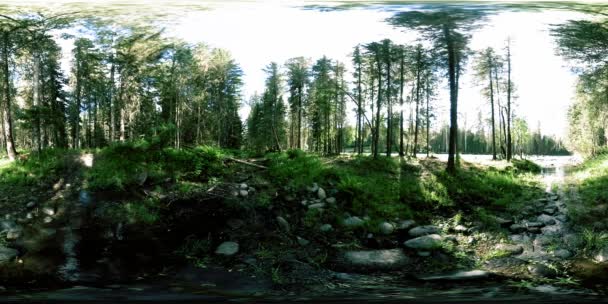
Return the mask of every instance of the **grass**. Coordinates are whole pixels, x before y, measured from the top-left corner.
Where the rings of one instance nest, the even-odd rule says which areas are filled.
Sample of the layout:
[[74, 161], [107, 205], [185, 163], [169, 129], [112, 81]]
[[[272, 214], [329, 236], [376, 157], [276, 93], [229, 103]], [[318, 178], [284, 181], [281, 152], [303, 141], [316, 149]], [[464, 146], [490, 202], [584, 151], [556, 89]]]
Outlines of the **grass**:
[[[608, 158], [608, 154], [602, 154], [595, 157], [588, 159], [580, 165], [571, 170], [568, 182], [570, 187], [576, 190], [576, 195], [572, 196], [570, 201], [572, 202], [569, 206], [570, 211], [569, 215], [578, 227], [589, 230], [599, 230], [594, 225], [603, 221], [608, 214], [608, 190]], [[600, 230], [606, 230], [607, 227], [600, 227]]]

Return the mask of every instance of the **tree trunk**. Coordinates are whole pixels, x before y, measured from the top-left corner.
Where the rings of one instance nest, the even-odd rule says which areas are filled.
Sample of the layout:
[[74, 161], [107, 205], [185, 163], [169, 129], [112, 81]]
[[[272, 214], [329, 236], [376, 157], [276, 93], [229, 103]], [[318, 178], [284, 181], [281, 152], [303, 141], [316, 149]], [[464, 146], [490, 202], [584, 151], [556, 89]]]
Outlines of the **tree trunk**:
[[494, 92], [492, 74], [493, 66], [492, 59], [490, 54], [488, 54], [489, 79], [490, 89], [491, 114], [492, 134], [492, 148], [493, 160], [497, 160], [496, 153], [496, 145], [495, 138], [496, 140], [495, 129], [495, 117], [494, 96]]
[[378, 158], [379, 152], [379, 145], [380, 123], [381, 97], [382, 95], [382, 74], [380, 54], [380, 50], [376, 50], [376, 56], [378, 83], [377, 101], [376, 110], [376, 126], [374, 142], [375, 148], [374, 154], [374, 158]]
[[507, 161], [510, 161], [512, 157], [512, 149], [511, 126], [511, 95], [512, 91], [511, 80], [511, 62], [510, 43], [507, 46], [507, 66], [508, 64], [507, 73], [508, 77], [507, 78], [507, 110], [506, 108], [507, 116], [506, 120], [507, 126], [507, 156], [506, 154]]
[[4, 80], [3, 87], [4, 85], [4, 101], [5, 101], [3, 109], [4, 137], [8, 157], [12, 162], [17, 158], [18, 154], [16, 150], [13, 135], [11, 108], [10, 79], [9, 70], [9, 32], [5, 30], [3, 33], [2, 54], [2, 65]]
[[40, 58], [36, 49], [33, 55], [33, 78], [32, 82], [33, 98], [33, 110], [34, 115], [33, 120], [33, 135], [34, 145], [37, 152], [40, 152], [42, 148], [41, 145], [41, 133], [40, 110]]
[[400, 70], [400, 116], [399, 120], [400, 124], [399, 129], [399, 154], [402, 158], [404, 155], [404, 123], [403, 108], [404, 102], [403, 98], [404, 84], [405, 80], [404, 78], [405, 66], [404, 68], [405, 62], [405, 57], [404, 50], [401, 51]]
[[443, 30], [447, 46], [448, 56], [448, 70], [450, 94], [450, 120], [449, 143], [448, 154], [447, 171], [451, 173], [455, 173], [456, 169], [455, 157], [457, 137], [457, 97], [456, 66], [457, 66], [455, 50], [448, 27], [445, 24]]
[[415, 117], [415, 122], [414, 139], [412, 155], [415, 157], [417, 156], [418, 144], [419, 122], [419, 113], [420, 95], [420, 91], [421, 75], [420, 75], [422, 67], [422, 50], [418, 47], [417, 54], [417, 73], [416, 71], [417, 76], [416, 85], [416, 101], [414, 117]]

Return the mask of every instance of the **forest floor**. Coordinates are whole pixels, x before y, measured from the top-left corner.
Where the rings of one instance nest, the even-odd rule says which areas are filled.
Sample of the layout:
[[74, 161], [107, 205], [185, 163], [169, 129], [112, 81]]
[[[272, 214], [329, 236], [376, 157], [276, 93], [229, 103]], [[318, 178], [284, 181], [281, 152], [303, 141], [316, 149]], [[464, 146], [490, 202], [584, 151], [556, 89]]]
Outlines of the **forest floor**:
[[[351, 156], [319, 157], [298, 151], [270, 154], [260, 158], [248, 158], [241, 153], [204, 147], [186, 150], [161, 149], [153, 143], [141, 142], [92, 151], [48, 151], [14, 163], [0, 165], [0, 208], [3, 212], [0, 246], [0, 278], [4, 293], [19, 299], [24, 292], [44, 297], [51, 290], [62, 290], [64, 298], [81, 293], [132, 297], [134, 292], [147, 295], [161, 290], [165, 296], [200, 295], [226, 297], [300, 297], [331, 296], [338, 298], [361, 295], [442, 296], [459, 291], [480, 295], [526, 292], [532, 297], [538, 292], [593, 296], [605, 282], [608, 238], [604, 213], [608, 212], [598, 179], [605, 179], [604, 160], [570, 169], [538, 167], [522, 160], [509, 165], [502, 161], [493, 166], [462, 162], [457, 176], [446, 175], [443, 162], [437, 159], [372, 158]], [[76, 286], [89, 286], [80, 291], [72, 289]]]

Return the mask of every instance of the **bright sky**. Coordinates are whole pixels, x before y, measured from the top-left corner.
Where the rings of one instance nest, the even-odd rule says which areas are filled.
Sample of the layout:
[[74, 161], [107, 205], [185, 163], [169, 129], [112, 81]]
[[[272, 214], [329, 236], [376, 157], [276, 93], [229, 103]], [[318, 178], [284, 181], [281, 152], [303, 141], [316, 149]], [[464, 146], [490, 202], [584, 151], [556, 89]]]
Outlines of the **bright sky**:
[[[244, 2], [200, 1], [197, 4], [208, 3], [210, 10], [195, 9], [172, 17], [166, 25], [166, 35], [175, 36], [192, 43], [201, 42], [230, 51], [245, 73], [243, 97], [246, 101], [254, 92], [262, 93], [264, 87], [265, 75], [262, 69], [272, 61], [282, 64], [289, 58], [300, 56], [309, 57], [314, 61], [324, 55], [342, 62], [349, 68], [351, 64], [351, 53], [355, 45], [388, 38], [397, 43], [413, 43], [417, 37], [414, 31], [405, 32], [388, 24], [385, 20], [399, 10], [408, 10], [408, 6], [375, 6], [345, 10], [323, 11], [302, 9], [300, 5], [312, 3], [300, 1], [259, 1]], [[579, 13], [555, 10], [548, 10], [541, 12], [504, 12], [491, 16], [482, 28], [474, 33], [470, 46], [475, 51], [491, 46], [502, 51], [508, 36], [512, 38], [512, 50], [513, 82], [517, 85], [516, 116], [527, 118], [530, 128], [536, 128], [539, 121], [544, 134], [564, 136], [566, 129], [566, 114], [568, 106], [573, 98], [576, 77], [562, 59], [555, 55], [555, 44], [549, 32], [550, 25], [573, 19], [581, 19], [586, 17]], [[465, 73], [461, 79], [459, 101], [460, 126], [473, 127], [477, 125], [477, 115], [480, 109], [487, 115], [489, 106], [480, 94], [480, 87], [474, 86], [470, 73]], [[446, 122], [449, 99], [447, 86], [443, 83], [437, 101], [441, 112], [437, 126]], [[68, 58], [71, 51], [71, 41], [63, 41], [64, 53]], [[250, 110], [245, 104], [240, 114], [244, 119]], [[354, 115], [351, 110], [349, 120], [354, 122]], [[63, 58], [67, 68], [69, 59]]]
[[[207, 11], [192, 12], [181, 19], [177, 26], [168, 28], [168, 33], [193, 42], [205, 42], [213, 46], [230, 50], [245, 72], [245, 98], [256, 92], [263, 92], [265, 76], [262, 70], [272, 60], [283, 64], [289, 58], [299, 56], [311, 57], [314, 61], [324, 55], [350, 65], [350, 54], [355, 45], [387, 38], [399, 43], [412, 42], [417, 35], [413, 32], [406, 33], [387, 24], [384, 20], [394, 13], [383, 7], [331, 11], [303, 10], [293, 6], [255, 2], [223, 5]], [[506, 12], [490, 17], [486, 25], [474, 34], [470, 45], [473, 50], [480, 50], [489, 46], [502, 49], [508, 36], [512, 39], [513, 72], [512, 79], [517, 86], [518, 92], [516, 115], [527, 119], [532, 129], [540, 122], [543, 133], [561, 136], [565, 134], [567, 108], [573, 97], [575, 77], [562, 59], [555, 55], [555, 44], [549, 32], [550, 25], [572, 19], [584, 18], [581, 14], [562, 11], [545, 11], [541, 12]], [[468, 127], [476, 124], [478, 110], [487, 110], [487, 102], [482, 99], [480, 88], [473, 85], [471, 76], [467, 72], [461, 80], [460, 109], [461, 120], [466, 118]], [[447, 121], [448, 97], [446, 89], [443, 85], [438, 102], [444, 112], [439, 119]], [[249, 110], [246, 106], [241, 113], [245, 117]], [[396, 6], [392, 9], [406, 9]]]

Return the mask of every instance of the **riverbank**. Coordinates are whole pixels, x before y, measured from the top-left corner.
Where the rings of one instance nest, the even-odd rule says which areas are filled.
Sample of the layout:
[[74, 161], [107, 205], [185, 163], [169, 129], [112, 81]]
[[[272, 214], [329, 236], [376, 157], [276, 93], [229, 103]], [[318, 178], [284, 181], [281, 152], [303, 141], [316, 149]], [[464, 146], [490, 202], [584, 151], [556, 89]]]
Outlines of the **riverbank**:
[[545, 177], [524, 171], [525, 165], [492, 167], [463, 162], [459, 174], [451, 177], [444, 172], [444, 163], [437, 159], [411, 160], [359, 157], [322, 158], [296, 151], [252, 159], [234, 152], [203, 148], [180, 151], [159, 148], [149, 143], [141, 142], [97, 151], [54, 151], [0, 168], [0, 204], [5, 213], [3, 228], [2, 286], [6, 295], [18, 296], [41, 290], [83, 285], [97, 293], [114, 290], [126, 293], [155, 289], [182, 296], [194, 294], [266, 297], [312, 297], [322, 295], [346, 296], [349, 289], [354, 293], [386, 286], [403, 292], [399, 295], [422, 294], [407, 289], [404, 284], [415, 285], [418, 291], [435, 287], [438, 295], [447, 291], [444, 282], [456, 282], [469, 291], [477, 289], [477, 296], [489, 293], [533, 292], [539, 286], [551, 286], [550, 293], [590, 293], [572, 276], [571, 261], [577, 254], [578, 246], [559, 247], [554, 237], [568, 235], [567, 195], [543, 182], [557, 170], [545, 170]]

